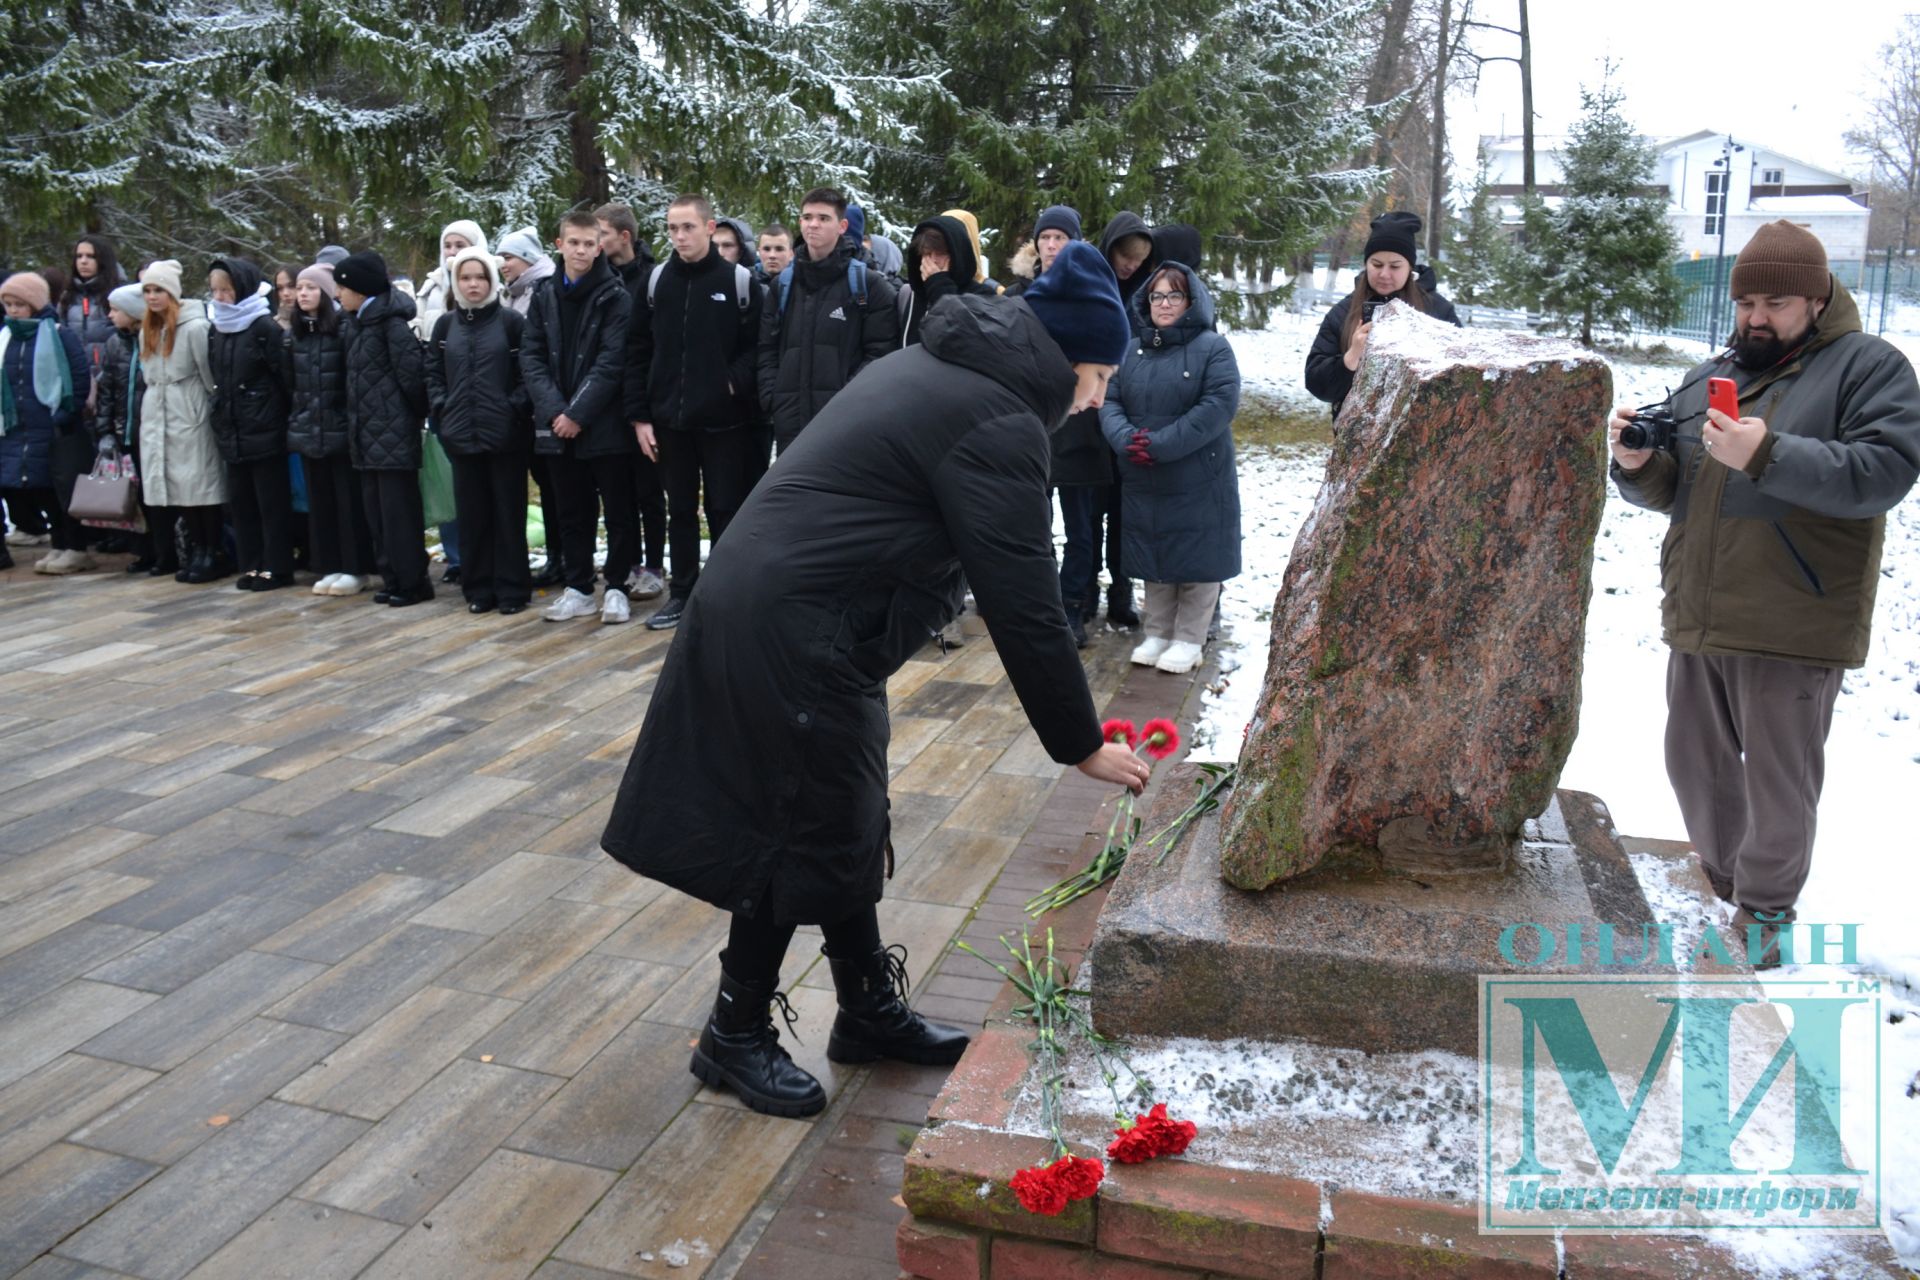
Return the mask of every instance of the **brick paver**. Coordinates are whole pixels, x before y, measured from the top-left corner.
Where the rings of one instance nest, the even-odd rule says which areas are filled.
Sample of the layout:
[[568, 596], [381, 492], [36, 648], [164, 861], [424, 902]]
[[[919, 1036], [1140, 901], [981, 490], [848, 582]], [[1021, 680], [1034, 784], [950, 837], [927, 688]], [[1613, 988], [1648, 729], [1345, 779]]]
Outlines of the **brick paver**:
[[[596, 843], [669, 639], [641, 628], [467, 616], [455, 593], [405, 612], [291, 591], [262, 596], [120, 575], [35, 578], [29, 553], [0, 580], [0, 1246], [0, 1275], [118, 1273], [157, 1280], [284, 1273], [315, 1277], [826, 1276], [893, 1280], [902, 1162], [946, 1072], [894, 1065], [828, 1070], [822, 1054], [833, 1005], [829, 978], [804, 930], [783, 974], [802, 1016], [796, 1057], [827, 1080], [834, 1103], [815, 1123], [757, 1117], [685, 1073], [686, 1049], [711, 997], [725, 917], [612, 865]], [[884, 935], [911, 948], [915, 1004], [932, 1015], [979, 1026], [999, 990], [995, 975], [947, 946], [958, 935], [984, 948], [1019, 928], [1025, 896], [1083, 861], [1112, 792], [1045, 760], [984, 637], [955, 652], [925, 651], [894, 680], [893, 812], [898, 871], [880, 911]], [[1085, 654], [1097, 700], [1136, 717], [1176, 710], [1193, 680], [1126, 671], [1127, 637], [1107, 635]]]

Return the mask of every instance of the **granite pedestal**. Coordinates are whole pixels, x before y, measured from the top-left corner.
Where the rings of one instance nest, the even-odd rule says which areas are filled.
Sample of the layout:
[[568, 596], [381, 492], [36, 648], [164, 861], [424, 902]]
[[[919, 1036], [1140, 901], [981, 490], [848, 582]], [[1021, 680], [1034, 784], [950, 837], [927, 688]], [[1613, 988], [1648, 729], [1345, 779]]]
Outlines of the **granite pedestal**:
[[[1250, 893], [1221, 880], [1218, 814], [1197, 823], [1163, 864], [1155, 865], [1153, 851], [1136, 852], [1121, 874], [1096, 927], [1091, 953], [1094, 1025], [1104, 1034], [1304, 1040], [1374, 1052], [1444, 1049], [1472, 1057], [1477, 1051], [1477, 978], [1483, 972], [1665, 974], [1670, 968], [1629, 964], [1564, 963], [1567, 926], [1577, 923], [1589, 943], [1600, 921], [1614, 924], [1621, 955], [1640, 956], [1642, 923], [1655, 919], [1602, 801], [1590, 794], [1560, 790], [1498, 868], [1420, 875], [1368, 865], [1323, 866], [1278, 888]], [[1560, 944], [1554, 962], [1520, 967], [1502, 958], [1501, 931], [1516, 922], [1536, 922]], [[1158, 831], [1190, 802], [1192, 770], [1184, 767], [1168, 778], [1144, 830]], [[1529, 962], [1539, 954], [1537, 931], [1520, 930], [1515, 954]]]

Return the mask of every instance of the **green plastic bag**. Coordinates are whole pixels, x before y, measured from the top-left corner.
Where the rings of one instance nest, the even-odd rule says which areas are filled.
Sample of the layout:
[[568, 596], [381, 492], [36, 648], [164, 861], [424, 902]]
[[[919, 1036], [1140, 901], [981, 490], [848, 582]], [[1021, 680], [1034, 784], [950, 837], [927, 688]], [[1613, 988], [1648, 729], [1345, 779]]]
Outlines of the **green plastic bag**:
[[423, 503], [425, 527], [431, 528], [454, 521], [457, 517], [453, 488], [451, 465], [436, 436], [429, 432], [423, 432], [422, 449], [422, 464], [419, 475]]

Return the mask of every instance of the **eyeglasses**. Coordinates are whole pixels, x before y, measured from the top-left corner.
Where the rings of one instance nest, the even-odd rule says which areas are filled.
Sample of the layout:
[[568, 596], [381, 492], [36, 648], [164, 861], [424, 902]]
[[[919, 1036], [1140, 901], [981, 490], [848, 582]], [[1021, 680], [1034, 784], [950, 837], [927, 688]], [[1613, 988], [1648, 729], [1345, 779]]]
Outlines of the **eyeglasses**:
[[1150, 292], [1148, 296], [1150, 304], [1168, 304], [1185, 301], [1187, 296], [1184, 292], [1178, 291], [1168, 292]]

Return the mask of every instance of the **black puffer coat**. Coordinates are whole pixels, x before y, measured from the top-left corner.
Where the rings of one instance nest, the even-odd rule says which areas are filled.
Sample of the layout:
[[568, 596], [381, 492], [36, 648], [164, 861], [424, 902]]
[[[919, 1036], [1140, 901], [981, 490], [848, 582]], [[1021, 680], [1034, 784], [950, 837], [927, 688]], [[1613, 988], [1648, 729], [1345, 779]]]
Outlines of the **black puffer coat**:
[[[1337, 419], [1356, 377], [1356, 371], [1347, 368], [1344, 360], [1345, 344], [1342, 339], [1345, 324], [1353, 303], [1352, 294], [1335, 302], [1324, 319], [1308, 352], [1305, 370], [1305, 386], [1317, 398], [1329, 402], [1331, 416]], [[1460, 323], [1453, 304], [1437, 291], [1426, 291], [1424, 311], [1430, 316], [1456, 325]], [[1368, 289], [1368, 301], [1384, 301]], [[1429, 271], [1421, 280], [1432, 278]], [[1404, 292], [1395, 296], [1405, 300]]]
[[792, 277], [783, 314], [778, 277], [768, 290], [763, 309], [758, 356], [758, 393], [782, 450], [864, 366], [901, 346], [895, 285], [876, 269], [867, 268], [865, 306], [856, 301], [847, 283], [851, 248], [844, 243], [823, 263], [806, 258], [803, 245], [791, 265]]
[[139, 338], [138, 331], [122, 331], [116, 328], [99, 355], [99, 371], [94, 388], [95, 412], [93, 427], [96, 441], [111, 438], [119, 448], [132, 448], [137, 440], [141, 401], [146, 387], [135, 360]]
[[[582, 458], [632, 454], [638, 451], [636, 436], [623, 412], [623, 384], [628, 331], [633, 304], [629, 289], [601, 254], [587, 274], [569, 288], [560, 272], [535, 294], [521, 342], [521, 369], [533, 408], [534, 449], [541, 454], [568, 454]], [[563, 412], [581, 426], [583, 433], [568, 442], [552, 434], [553, 421]]]
[[394, 289], [367, 299], [356, 316], [346, 322], [347, 388], [352, 466], [360, 470], [419, 470], [422, 458], [422, 429], [428, 406], [423, 349], [410, 326], [416, 310], [412, 299]]
[[100, 378], [117, 330], [109, 318], [108, 294], [126, 281], [122, 278], [109, 280], [97, 274], [90, 280], [73, 279], [59, 307], [59, 322], [75, 334], [85, 351], [90, 369], [96, 379]]
[[450, 455], [525, 453], [532, 445], [532, 408], [518, 360], [526, 320], [496, 300], [474, 309], [457, 303], [453, 308], [437, 318], [428, 346], [427, 365], [430, 411], [441, 446]]
[[[216, 382], [211, 421], [216, 443], [228, 463], [252, 463], [286, 455], [291, 379], [284, 333], [268, 309], [243, 331], [231, 333], [221, 331], [217, 320], [209, 339], [209, 360]], [[263, 278], [257, 268], [245, 259], [216, 259], [209, 268], [228, 272], [240, 302], [254, 297]]]
[[322, 329], [309, 315], [295, 314], [292, 330], [287, 335], [293, 383], [288, 431], [289, 450], [305, 457], [317, 459], [343, 456], [349, 449], [349, 420], [347, 391], [346, 316], [337, 316], [332, 330]]
[[603, 841], [603, 848], [636, 871], [731, 911], [801, 922], [836, 920], [881, 896], [888, 846], [886, 680], [954, 615], [964, 571], [1017, 695], [1050, 756], [1063, 763], [1083, 761], [1102, 745], [1099, 724], [1063, 611], [1051, 552], [1047, 428], [1062, 419], [1075, 386], [1071, 367], [1028, 307], [1017, 300], [968, 296], [946, 301], [929, 316], [923, 344], [885, 357], [826, 408], [759, 484], [713, 551], [673, 638]]

